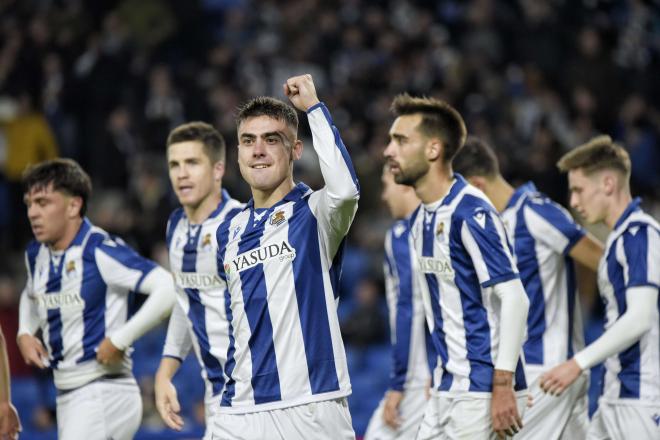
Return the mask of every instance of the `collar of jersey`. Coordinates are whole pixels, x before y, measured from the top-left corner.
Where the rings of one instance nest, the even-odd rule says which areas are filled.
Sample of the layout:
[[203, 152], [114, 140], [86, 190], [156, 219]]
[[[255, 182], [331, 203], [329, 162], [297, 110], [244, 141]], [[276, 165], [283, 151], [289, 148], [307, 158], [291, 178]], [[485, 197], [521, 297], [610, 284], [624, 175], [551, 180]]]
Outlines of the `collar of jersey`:
[[614, 230], [615, 230], [624, 223], [629, 216], [640, 208], [641, 201], [642, 201], [640, 197], [637, 197], [632, 200], [614, 226]]
[[[209, 220], [218, 216], [221, 212], [225, 206], [227, 202], [231, 199], [231, 197], [228, 192], [224, 189], [222, 189], [220, 202], [216, 208], [209, 215], [205, 220], [200, 223], [201, 224]], [[184, 218], [185, 218], [189, 225], [193, 225], [192, 224], [186, 215], [184, 210], [182, 208], [182, 213]]]
[[[272, 209], [278, 206], [288, 202], [294, 202], [299, 200], [308, 192], [310, 188], [305, 184], [299, 181], [293, 188], [284, 198], [269, 208], [267, 209]], [[245, 209], [254, 210], [254, 201], [252, 197], [246, 204]]]
[[436, 211], [442, 207], [447, 206], [452, 203], [456, 197], [467, 185], [467, 181], [458, 173], [454, 173], [454, 181], [451, 186], [448, 193], [441, 199], [435, 202], [428, 204], [422, 204], [426, 211]]
[[506, 205], [505, 210], [510, 208], [516, 205], [520, 198], [526, 194], [539, 192], [533, 182], [527, 182], [516, 189]]

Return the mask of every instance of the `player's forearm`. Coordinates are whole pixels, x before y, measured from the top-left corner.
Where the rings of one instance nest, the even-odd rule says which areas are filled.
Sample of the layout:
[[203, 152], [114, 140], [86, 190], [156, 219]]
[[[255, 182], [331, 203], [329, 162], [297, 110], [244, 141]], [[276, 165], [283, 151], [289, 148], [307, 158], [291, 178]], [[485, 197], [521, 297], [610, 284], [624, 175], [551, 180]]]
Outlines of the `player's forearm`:
[[124, 350], [145, 333], [163, 320], [171, 312], [175, 299], [175, 295], [174, 286], [172, 278], [168, 272], [158, 266], [148, 274], [142, 284], [141, 290], [149, 296], [138, 312], [125, 324], [110, 337], [113, 344], [119, 349]]
[[575, 355], [574, 358], [580, 368], [584, 370], [592, 367], [612, 356], [623, 351], [639, 340], [641, 336], [651, 328], [653, 320], [653, 315], [657, 312], [658, 290], [652, 287], [635, 287], [627, 289], [626, 296], [627, 310], [601, 337]]
[[20, 297], [19, 308], [19, 322], [18, 335], [26, 334], [33, 335], [36, 333], [40, 325], [38, 316], [34, 308], [33, 301], [28, 296], [27, 292], [24, 290]]
[[595, 238], [591, 234], [587, 234], [580, 239], [570, 251], [569, 254], [574, 260], [589, 268], [595, 272], [597, 272], [599, 263], [604, 251], [603, 245]]
[[6, 347], [5, 337], [0, 329], [0, 403], [7, 403], [10, 401], [9, 372], [9, 366]]
[[329, 111], [322, 102], [308, 109], [308, 118], [313, 140], [313, 146], [318, 156], [321, 172], [323, 176], [329, 196], [339, 202], [346, 200], [357, 200], [359, 196], [359, 186], [353, 164], [346, 148], [343, 144], [338, 129], [334, 126]]
[[493, 286], [494, 292], [500, 299], [501, 304], [499, 340], [499, 345], [497, 359], [495, 363], [495, 370], [514, 372], [519, 360], [520, 352], [525, 333], [529, 305], [529, 301], [522, 285], [519, 279], [513, 279]]
[[169, 357], [162, 357], [159, 367], [156, 373], [156, 379], [165, 379], [169, 381], [172, 379], [180, 367], [181, 363], [178, 359], [173, 358]]

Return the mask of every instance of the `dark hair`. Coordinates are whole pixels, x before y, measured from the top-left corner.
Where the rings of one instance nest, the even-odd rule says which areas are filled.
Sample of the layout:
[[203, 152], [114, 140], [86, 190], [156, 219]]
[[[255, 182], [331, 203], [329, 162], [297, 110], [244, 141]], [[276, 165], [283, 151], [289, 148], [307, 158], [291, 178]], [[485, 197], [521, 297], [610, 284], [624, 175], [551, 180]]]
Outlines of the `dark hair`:
[[261, 116], [267, 116], [277, 120], [284, 121], [297, 135], [298, 125], [298, 117], [296, 111], [293, 107], [282, 101], [271, 97], [265, 97], [261, 96], [251, 100], [239, 107], [236, 122], [237, 128], [244, 121], [249, 118]]
[[35, 190], [44, 190], [51, 184], [54, 191], [59, 191], [71, 196], [81, 197], [82, 201], [82, 206], [80, 210], [80, 216], [83, 218], [87, 210], [87, 203], [92, 191], [92, 184], [89, 175], [82, 169], [78, 163], [70, 159], [60, 158], [46, 161], [28, 167], [23, 174], [22, 181], [25, 194]]
[[212, 126], [204, 122], [196, 121], [180, 125], [172, 130], [169, 135], [166, 143], [167, 147], [173, 144], [191, 141], [198, 141], [203, 145], [203, 149], [206, 155], [210, 158], [212, 163], [220, 161], [225, 161], [225, 155], [226, 145], [223, 136]]
[[477, 176], [491, 178], [495, 177], [500, 174], [499, 165], [498, 160], [494, 151], [486, 142], [479, 138], [474, 136], [468, 136], [463, 147], [458, 152], [453, 159], [452, 164], [453, 170], [467, 178]]
[[459, 149], [463, 146], [467, 133], [464, 121], [459, 112], [450, 105], [444, 101], [427, 97], [414, 97], [406, 93], [395, 96], [391, 106], [391, 110], [395, 117], [407, 115], [421, 114], [422, 120], [418, 127], [421, 133], [428, 137], [438, 136], [443, 144], [443, 159], [445, 163], [449, 163]]
[[624, 176], [627, 182], [631, 174], [631, 163], [629, 155], [625, 149], [619, 145], [613, 142], [610, 136], [602, 135], [594, 138], [582, 145], [570, 151], [560, 158], [557, 165], [561, 172], [566, 172], [580, 168], [587, 175], [606, 169], [615, 170]]

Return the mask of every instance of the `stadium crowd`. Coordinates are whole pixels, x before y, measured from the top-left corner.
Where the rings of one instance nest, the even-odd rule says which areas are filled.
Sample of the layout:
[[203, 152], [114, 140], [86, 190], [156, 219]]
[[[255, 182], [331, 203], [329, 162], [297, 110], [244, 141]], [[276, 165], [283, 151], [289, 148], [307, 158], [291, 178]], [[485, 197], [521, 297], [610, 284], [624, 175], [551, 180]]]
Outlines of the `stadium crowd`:
[[[441, 98], [455, 106], [464, 117], [469, 133], [483, 138], [496, 148], [503, 176], [515, 184], [532, 179], [540, 190], [566, 206], [568, 185], [554, 165], [564, 153], [603, 132], [625, 145], [632, 160], [632, 188], [649, 214], [660, 218], [660, 20], [653, 1], [477, 0], [464, 1], [384, 0], [203, 0], [180, 2], [172, 0], [0, 0], [0, 269], [0, 322], [5, 335], [17, 334], [18, 298], [24, 283], [23, 250], [31, 235], [24, 208], [20, 177], [26, 165], [58, 156], [76, 159], [93, 179], [94, 193], [88, 215], [95, 224], [125, 239], [141, 253], [166, 266], [165, 222], [177, 203], [168, 181], [164, 143], [170, 130], [185, 121], [200, 120], [213, 124], [228, 141], [224, 187], [238, 200], [247, 201], [251, 195], [237, 168], [235, 118], [237, 105], [257, 95], [281, 96], [281, 85], [289, 76], [310, 72], [350, 151], [362, 188], [360, 207], [351, 230], [343, 269], [340, 310], [354, 391], [350, 401], [356, 434], [361, 435], [388, 382], [389, 356], [385, 302], [382, 292], [382, 242], [391, 220], [379, 198], [382, 155], [392, 117], [388, 110], [393, 95], [404, 92]], [[16, 392], [27, 438], [51, 438], [54, 426], [54, 397], [49, 377], [25, 366], [11, 335], [8, 339], [12, 379], [21, 391]], [[162, 353], [164, 326], [136, 343], [134, 357], [144, 402], [143, 438], [160, 433], [164, 426], [153, 405], [153, 376]], [[188, 359], [177, 379], [186, 415], [199, 432], [204, 419], [202, 391], [194, 359]], [[317, 188], [323, 184], [311, 147], [297, 166], [296, 177]], [[593, 339], [602, 311], [596, 302], [589, 311]], [[301, 134], [310, 138], [303, 117]]]

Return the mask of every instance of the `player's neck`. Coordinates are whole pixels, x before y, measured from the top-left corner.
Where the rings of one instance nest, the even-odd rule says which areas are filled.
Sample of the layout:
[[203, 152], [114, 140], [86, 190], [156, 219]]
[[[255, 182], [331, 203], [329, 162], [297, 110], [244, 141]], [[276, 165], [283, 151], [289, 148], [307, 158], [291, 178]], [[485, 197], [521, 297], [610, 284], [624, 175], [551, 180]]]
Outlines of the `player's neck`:
[[51, 250], [56, 251], [62, 251], [68, 248], [75, 238], [81, 227], [83, 219], [79, 217], [75, 219], [70, 221], [66, 225], [64, 234], [54, 242], [48, 244]]
[[501, 176], [496, 176], [491, 183], [484, 191], [487, 196], [491, 201], [498, 212], [504, 211], [515, 191], [513, 187]]
[[252, 188], [252, 195], [254, 203], [254, 208], [258, 209], [265, 208], [270, 208], [284, 198], [295, 186], [292, 176], [287, 176], [277, 187], [270, 190], [261, 190]]
[[222, 196], [221, 188], [218, 187], [217, 190], [208, 195], [196, 206], [183, 206], [186, 216], [191, 224], [200, 224], [204, 222], [218, 206], [221, 200]]
[[613, 230], [617, 222], [621, 217], [626, 209], [632, 201], [632, 197], [629, 190], [627, 188], [613, 194], [611, 202], [608, 208], [604, 222], [610, 230]]
[[436, 202], [447, 195], [454, 180], [453, 172], [451, 167], [440, 168], [439, 166], [435, 168], [432, 166], [430, 170], [423, 176], [415, 182], [415, 193], [424, 204], [428, 204]]

